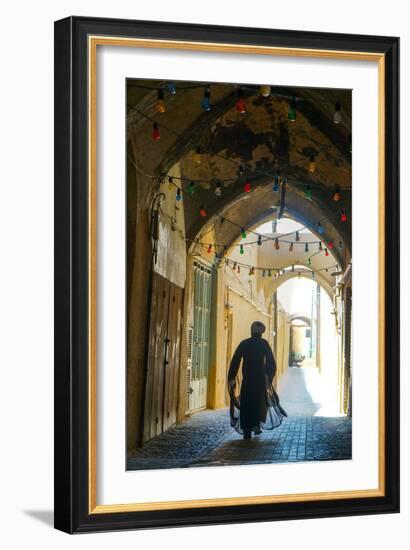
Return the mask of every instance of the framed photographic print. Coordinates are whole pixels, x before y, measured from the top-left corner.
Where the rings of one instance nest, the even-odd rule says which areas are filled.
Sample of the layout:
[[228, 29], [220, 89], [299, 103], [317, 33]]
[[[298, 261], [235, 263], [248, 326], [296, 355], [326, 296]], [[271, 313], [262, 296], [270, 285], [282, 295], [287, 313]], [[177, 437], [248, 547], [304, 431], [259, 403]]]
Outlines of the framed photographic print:
[[398, 120], [399, 38], [73, 17], [55, 23], [55, 527], [69, 533], [110, 530], [399, 512], [399, 167]]

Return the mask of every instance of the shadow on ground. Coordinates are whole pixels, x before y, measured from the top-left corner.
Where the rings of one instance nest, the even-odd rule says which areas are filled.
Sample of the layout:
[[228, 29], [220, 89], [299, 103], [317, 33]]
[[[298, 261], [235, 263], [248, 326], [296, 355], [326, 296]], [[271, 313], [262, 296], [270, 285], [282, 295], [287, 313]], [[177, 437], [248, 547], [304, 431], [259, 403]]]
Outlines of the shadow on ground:
[[23, 510], [23, 511], [26, 515], [31, 517], [36, 520], [48, 526], [54, 527], [54, 514], [53, 510]]

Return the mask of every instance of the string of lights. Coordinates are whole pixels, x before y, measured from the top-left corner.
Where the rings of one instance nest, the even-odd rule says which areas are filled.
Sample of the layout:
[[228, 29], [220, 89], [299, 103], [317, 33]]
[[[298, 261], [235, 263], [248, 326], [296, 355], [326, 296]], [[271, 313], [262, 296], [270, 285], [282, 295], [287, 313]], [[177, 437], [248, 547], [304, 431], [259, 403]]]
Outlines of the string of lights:
[[[176, 200], [181, 201], [184, 194], [193, 195], [195, 191], [195, 185], [201, 182], [205, 182], [209, 183], [216, 180], [200, 179], [193, 180], [193, 179], [180, 176], [171, 176], [167, 174], [161, 174], [162, 181], [167, 177], [170, 185], [176, 188]], [[279, 192], [281, 187], [285, 186], [287, 182], [286, 177], [281, 175], [281, 171], [278, 167], [274, 173], [270, 173], [258, 170], [253, 172], [253, 176], [258, 175], [262, 175], [267, 176], [273, 179], [273, 192]], [[217, 179], [215, 185], [215, 195], [219, 197], [222, 195], [222, 183], [230, 183], [238, 178], [230, 178], [228, 179]], [[238, 166], [238, 177], [244, 177], [246, 169], [245, 165], [221, 155], [215, 155]], [[311, 187], [316, 185], [321, 186], [320, 183], [311, 182], [305, 185], [304, 195], [307, 200], [313, 200]], [[308, 172], [313, 173], [316, 171], [316, 166], [315, 155], [310, 156], [308, 168]], [[340, 186], [336, 186], [331, 198], [336, 202], [341, 200]], [[248, 175], [245, 180], [244, 187], [244, 191], [247, 193], [251, 192], [251, 177]], [[175, 179], [179, 181], [190, 181], [189, 185], [186, 191], [179, 185], [175, 184]], [[130, 104], [129, 107], [135, 110], [142, 116], [151, 121], [154, 119]], [[200, 148], [197, 148], [194, 160], [200, 164], [202, 155]], [[347, 221], [347, 215], [345, 209], [341, 209], [340, 214], [340, 218], [342, 222]], [[206, 217], [207, 214], [205, 208], [201, 205], [200, 212], [201, 217]], [[165, 128], [179, 138], [179, 134], [165, 125]], [[155, 179], [155, 176], [144, 174], [147, 177]], [[288, 163], [281, 166], [291, 166], [294, 164]], [[325, 149], [330, 146], [324, 146], [319, 153]], [[305, 159], [305, 155], [301, 155], [301, 158]]]
[[[240, 84], [232, 86], [237, 89], [238, 97], [236, 104], [236, 110], [243, 114], [246, 113], [246, 103], [244, 99], [244, 90], [254, 92], [257, 88], [259, 91], [259, 95], [266, 99], [270, 97], [275, 97], [289, 101], [288, 121], [294, 122], [297, 116], [296, 107], [297, 103], [305, 102], [310, 103], [329, 103], [329, 99], [323, 99], [317, 98], [313, 99], [274, 91], [272, 86], [267, 84], [259, 85]], [[179, 91], [198, 89], [204, 89], [203, 98], [201, 102], [201, 107], [206, 111], [212, 110], [211, 93], [213, 87], [222, 85], [220, 84], [207, 84], [177, 85], [175, 82], [169, 81], [161, 86], [149, 86], [130, 82], [127, 86], [139, 89], [143, 89], [157, 92], [157, 100], [155, 104], [155, 112], [162, 113], [166, 111], [165, 101], [164, 103], [165, 92], [172, 96]], [[342, 123], [341, 102], [337, 100], [334, 104], [333, 120], [334, 124], [338, 124]]]
[[[244, 177], [246, 172], [248, 178], [258, 176], [263, 176], [271, 178], [280, 177], [283, 169], [295, 166], [300, 167], [298, 160], [306, 161], [306, 155], [299, 155], [296, 162], [288, 162], [278, 165], [274, 172], [268, 172], [259, 169], [255, 170], [241, 161], [237, 161], [231, 158], [216, 153], [213, 155], [234, 165], [238, 168], [238, 173], [239, 177]], [[151, 116], [145, 113], [133, 105], [127, 104], [129, 108], [137, 112], [140, 116], [153, 123], [152, 139], [156, 141], [160, 139], [160, 126], [156, 120]], [[312, 173], [316, 172], [316, 159], [319, 154], [329, 148], [331, 144], [328, 144], [320, 148], [316, 155], [313, 154], [309, 157], [308, 172]], [[197, 147], [194, 159], [197, 164], [202, 163], [203, 153], [200, 147]], [[179, 139], [182, 137], [179, 133], [165, 124], [161, 123], [161, 127], [172, 134]], [[250, 182], [246, 181], [245, 186], [250, 186]], [[162, 174], [163, 178], [167, 176], [167, 174]]]
[[[245, 243], [232, 243], [228, 246], [227, 244], [204, 242], [199, 239], [201, 238], [192, 239], [186, 238], [180, 230], [178, 230], [182, 239], [187, 242], [194, 243], [206, 249], [208, 254], [214, 253], [216, 257], [224, 257], [230, 247], [239, 247], [239, 253], [244, 255], [244, 247], [247, 246], [256, 244], [260, 246], [263, 241], [263, 236], [267, 240], [274, 240], [274, 246], [276, 250], [280, 250], [279, 239], [285, 235], [274, 237], [259, 235], [258, 241], [254, 241]], [[306, 265], [311, 266], [311, 259], [318, 254], [323, 253], [327, 258], [329, 255], [329, 250], [333, 250], [334, 246], [333, 240], [328, 242], [328, 246], [323, 247], [322, 241], [300, 241], [299, 229], [296, 233], [296, 241], [285, 240], [280, 242], [289, 244], [289, 252], [293, 252], [295, 244], [302, 245], [306, 254], [311, 250], [308, 246], [314, 244], [318, 246], [318, 250], [310, 255], [306, 260]], [[159, 207], [162, 214], [170, 223], [174, 231], [175, 229], [175, 220], [166, 213]], [[339, 246], [341, 249], [343, 244], [340, 240]], [[243, 233], [241, 238], [246, 238]]]
[[[325, 218], [320, 219], [315, 226], [308, 224], [302, 226], [297, 230], [275, 236], [268, 235], [259, 233], [250, 229], [246, 229], [235, 222], [216, 212], [212, 215], [214, 215], [220, 219], [220, 224], [227, 222], [241, 230], [241, 239], [246, 239], [249, 234], [255, 235], [258, 240], [230, 244], [229, 247], [239, 247], [242, 255], [244, 252], [244, 247], [255, 245], [261, 246], [265, 241], [273, 241], [276, 250], [280, 250], [280, 244], [289, 244], [289, 252], [293, 252], [295, 246], [303, 246], [305, 253], [309, 252], [310, 247], [317, 246], [318, 248], [317, 253], [324, 251], [327, 257], [329, 254], [328, 250], [333, 250], [336, 245], [332, 238], [323, 246], [322, 240], [313, 240], [307, 241], [300, 238], [300, 234], [305, 228], [309, 230], [314, 227], [320, 234], [324, 233], [324, 228], [321, 223]], [[205, 243], [207, 247], [211, 246], [210, 253], [212, 249], [217, 252], [227, 250], [228, 246], [226, 243], [218, 243]], [[173, 223], [175, 223], [161, 207], [160, 209], [162, 214]], [[339, 249], [343, 249], [343, 242], [340, 240], [338, 244]], [[195, 243], [202, 244], [200, 238], [196, 238]], [[295, 239], [286, 239], [291, 235], [295, 234]]]
[[[309, 245], [317, 245], [320, 252], [322, 249], [322, 241], [318, 240], [310, 241], [305, 241], [300, 239], [300, 234], [303, 230], [312, 228], [313, 226], [309, 224], [302, 226], [297, 230], [281, 234], [278, 236], [272, 236], [259, 233], [250, 229], [246, 229], [235, 222], [215, 212], [214, 215], [220, 219], [220, 223], [228, 222], [241, 230], [241, 235], [242, 239], [246, 239], [247, 235], [250, 234], [257, 236], [257, 240], [243, 243], [235, 243], [228, 245], [231, 246], [242, 247], [258, 244], [260, 247], [264, 241], [273, 241], [276, 249], [280, 248], [280, 243], [290, 244], [290, 252], [293, 252], [293, 245], [299, 244], [305, 247], [305, 252], [309, 252]], [[226, 243], [211, 243], [214, 249], [221, 248], [222, 250], [227, 249]], [[323, 233], [324, 229], [321, 223], [325, 218], [321, 219], [315, 227], [319, 233]], [[174, 221], [169, 215], [160, 208], [162, 214], [173, 223]], [[331, 250], [334, 246], [334, 242], [332, 238], [328, 243], [328, 248]], [[295, 240], [290, 240], [285, 238], [295, 234]], [[194, 242], [201, 243], [200, 239], [198, 237]], [[340, 249], [343, 245], [341, 240], [339, 244]], [[208, 242], [206, 246], [210, 246]]]
[[[176, 192], [175, 200], [178, 202], [182, 200], [184, 194], [190, 196], [194, 194], [193, 188], [194, 184], [192, 180], [187, 190], [185, 191], [175, 183], [174, 179], [179, 179], [173, 176], [167, 176], [168, 180], [168, 185], [170, 190], [175, 188]], [[337, 186], [332, 197], [335, 202], [340, 201], [340, 188]], [[279, 191], [279, 181], [281, 186], [287, 184], [287, 182], [280, 179], [274, 183], [274, 191]], [[343, 223], [347, 221], [347, 217], [346, 210], [342, 208], [340, 211], [340, 219]], [[309, 186], [306, 186], [305, 193], [305, 198], [312, 200], [312, 194]], [[207, 217], [208, 213], [203, 205], [201, 205], [199, 213], [201, 217]], [[321, 222], [326, 218], [323, 218], [318, 221], [317, 228], [318, 232], [322, 232]], [[251, 184], [247, 183], [245, 186], [245, 192], [250, 192], [251, 188], [246, 186]], [[225, 220], [225, 218], [214, 211], [211, 215], [215, 215]], [[160, 181], [165, 184], [165, 177]], [[239, 228], [239, 224], [235, 224]], [[250, 231], [256, 235], [257, 233]], [[275, 189], [276, 185], [278, 189]], [[310, 227], [314, 227], [312, 224]]]
[[[304, 246], [305, 252], [309, 252], [309, 246], [318, 245], [319, 249], [312, 256], [324, 250], [328, 256], [328, 249], [334, 249], [334, 243], [331, 239], [323, 249], [322, 241], [300, 241], [299, 231], [291, 232], [277, 236], [262, 235], [252, 230], [246, 230], [237, 223], [232, 221], [216, 212], [208, 213], [202, 204], [198, 215], [204, 218], [210, 215], [215, 215], [220, 219], [220, 223], [228, 222], [240, 228], [242, 239], [246, 239], [248, 233], [256, 236], [257, 240], [244, 243], [235, 243], [229, 246], [239, 246], [242, 254], [244, 246], [261, 245], [265, 240], [274, 241], [275, 249], [280, 249], [280, 244], [289, 244], [289, 252], [293, 251], [294, 244]], [[210, 183], [215, 182], [215, 196], [222, 196], [222, 183], [231, 183], [239, 178], [219, 179], [198, 179], [194, 180], [181, 176], [172, 176], [162, 173], [160, 181], [164, 183], [167, 177], [169, 187], [176, 190], [175, 200], [181, 202], [183, 195], [193, 196], [195, 189], [195, 185], [202, 182]], [[241, 162], [216, 154], [221, 158], [238, 166], [238, 177], [245, 178], [244, 189], [246, 193], [251, 192], [251, 177], [257, 175], [267, 176], [273, 178], [273, 190], [277, 192], [286, 185], [287, 181], [286, 177], [281, 175], [281, 170], [277, 167], [274, 173], [252, 169], [252, 174], [246, 174], [248, 166]], [[134, 110], [141, 116], [153, 123], [153, 140], [160, 139], [159, 125], [153, 118], [134, 106], [128, 104], [128, 107]], [[246, 112], [246, 103], [244, 97], [244, 87], [240, 86], [238, 90], [238, 97], [235, 108], [240, 112]], [[165, 112], [164, 99], [164, 88], [157, 88], [158, 98], [155, 111], [159, 113]], [[296, 117], [296, 98], [292, 96], [289, 109], [289, 120], [294, 121]], [[208, 251], [226, 250], [227, 246], [221, 243], [207, 243]], [[307, 228], [311, 229], [315, 228], [319, 233], [323, 233], [324, 229], [321, 223], [324, 220], [319, 220], [316, 225], [311, 224], [304, 226], [301, 230]], [[308, 172], [313, 174], [316, 170], [316, 157], [312, 154], [309, 159]], [[261, 96], [268, 97], [272, 94], [271, 86], [260, 86]], [[195, 85], [194, 87], [204, 87], [204, 100], [210, 100], [210, 85]], [[312, 191], [309, 183], [305, 187], [304, 194], [307, 200], [312, 200]], [[340, 189], [337, 185], [332, 197], [336, 203], [341, 199]], [[197, 148], [194, 159], [198, 163], [202, 162], [202, 149]], [[160, 126], [180, 139], [179, 133], [165, 125]], [[188, 188], [184, 190], [181, 185], [177, 185], [174, 180], [179, 182], [190, 181]], [[345, 210], [341, 208], [340, 217], [342, 222], [348, 221]], [[176, 88], [170, 87], [166, 89], [171, 94], [176, 93]], [[295, 241], [285, 238], [295, 232]], [[340, 112], [340, 104], [336, 104], [334, 112]], [[281, 168], [293, 165], [288, 163], [282, 164]], [[154, 177], [140, 171], [146, 177], [156, 178]], [[343, 243], [339, 240], [339, 247], [343, 248]], [[330, 146], [329, 145], [322, 148], [320, 152]], [[300, 157], [306, 159], [305, 154]], [[310, 183], [315, 186], [315, 182]]]
[[296, 266], [298, 264], [293, 264], [289, 266], [279, 268], [277, 267], [264, 267], [256, 266], [228, 258], [219, 258], [219, 260], [223, 261], [226, 266], [231, 266], [233, 270], [240, 273], [240, 269], [249, 269], [249, 274], [252, 275], [256, 273], [254, 271], [261, 272], [262, 277], [277, 277], [289, 273], [296, 273], [297, 275], [300, 273], [313, 273], [328, 272], [332, 269], [339, 269], [339, 264], [334, 264], [318, 269], [312, 269], [308, 267]]

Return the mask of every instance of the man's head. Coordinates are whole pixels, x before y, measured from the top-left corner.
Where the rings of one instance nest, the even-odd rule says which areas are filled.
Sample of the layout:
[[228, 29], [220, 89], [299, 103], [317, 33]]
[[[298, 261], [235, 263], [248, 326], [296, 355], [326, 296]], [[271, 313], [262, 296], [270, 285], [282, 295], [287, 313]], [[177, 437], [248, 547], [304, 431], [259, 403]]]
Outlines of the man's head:
[[251, 336], [254, 336], [261, 337], [261, 336], [265, 331], [265, 326], [262, 322], [258, 321], [256, 321], [252, 323], [251, 328]]

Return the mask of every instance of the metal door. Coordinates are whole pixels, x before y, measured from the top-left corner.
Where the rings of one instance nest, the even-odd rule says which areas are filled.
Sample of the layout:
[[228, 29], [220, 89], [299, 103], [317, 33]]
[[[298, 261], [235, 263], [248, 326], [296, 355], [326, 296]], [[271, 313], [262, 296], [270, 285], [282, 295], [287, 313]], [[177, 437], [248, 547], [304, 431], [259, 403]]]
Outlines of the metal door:
[[191, 383], [192, 393], [190, 397], [190, 412], [207, 407], [207, 389], [209, 364], [211, 307], [212, 279], [212, 269], [198, 262], [194, 262], [194, 304], [193, 337], [192, 364], [191, 373]]

